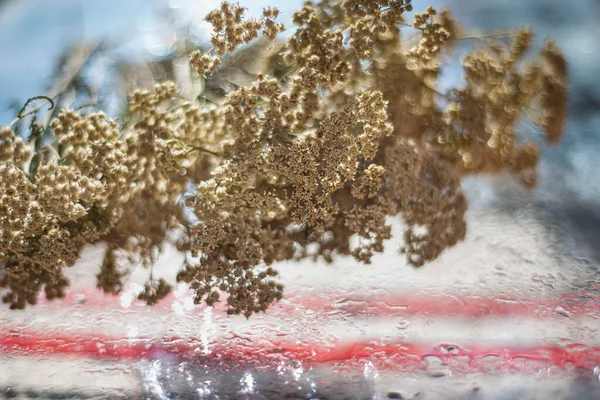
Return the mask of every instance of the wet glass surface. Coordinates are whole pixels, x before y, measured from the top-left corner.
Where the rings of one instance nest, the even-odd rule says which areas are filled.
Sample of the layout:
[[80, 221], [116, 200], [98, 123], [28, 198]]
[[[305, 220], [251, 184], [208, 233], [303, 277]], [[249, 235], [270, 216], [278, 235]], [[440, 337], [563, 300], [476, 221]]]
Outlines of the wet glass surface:
[[[221, 306], [213, 309], [194, 305], [189, 291], [182, 285], [160, 304], [151, 308], [136, 299], [148, 272], [141, 267], [132, 274], [123, 293], [111, 298], [97, 291], [95, 279], [104, 253], [101, 245], [89, 248], [69, 274], [73, 287], [61, 302], [45, 302], [21, 312], [0, 308], [0, 397], [10, 398], [291, 399], [600, 399], [600, 180], [596, 172], [600, 166], [600, 81], [599, 4], [592, 0], [574, 2], [457, 0], [447, 3], [466, 26], [483, 29], [504, 29], [528, 25], [556, 39], [570, 61], [569, 118], [565, 139], [556, 147], [543, 148], [539, 187], [528, 192], [508, 177], [470, 178], [463, 182], [469, 203], [467, 239], [435, 261], [417, 270], [410, 266], [396, 252], [399, 234], [394, 236], [369, 267], [341, 257], [331, 266], [307, 261], [279, 265], [287, 297], [267, 312], [247, 320], [242, 316], [227, 316]], [[86, 39], [98, 39], [115, 32], [132, 17], [140, 26], [133, 31], [145, 33], [142, 58], [167, 51], [172, 35], [157, 28], [159, 10], [139, 2], [105, 2], [102, 6], [67, 0], [54, 2], [0, 1], [0, 84], [0, 104], [43, 92], [55, 57], [76, 38], [57, 21], [81, 21]], [[155, 269], [156, 276], [173, 279], [182, 256], [167, 245]], [[166, 6], [184, 10], [193, 2], [169, 1]], [[9, 123], [11, 112], [1, 108], [0, 122]], [[290, 1], [281, 7], [288, 15], [298, 4]], [[203, 3], [192, 15], [201, 15], [212, 6]], [[260, 9], [266, 2], [252, 1], [243, 5]], [[415, 1], [417, 10], [425, 3]]]

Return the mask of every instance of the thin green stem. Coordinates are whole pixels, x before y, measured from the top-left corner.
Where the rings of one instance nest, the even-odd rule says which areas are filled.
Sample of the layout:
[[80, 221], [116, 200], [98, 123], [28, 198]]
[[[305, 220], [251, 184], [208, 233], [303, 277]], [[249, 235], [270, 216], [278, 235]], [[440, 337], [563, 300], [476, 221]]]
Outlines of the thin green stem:
[[55, 103], [53, 99], [47, 96], [42, 95], [36, 96], [29, 98], [18, 113], [16, 118], [8, 125], [12, 128], [18, 121], [24, 118], [29, 115], [33, 114], [39, 110], [42, 106], [35, 107], [31, 110], [29, 112], [25, 112], [27, 108], [33, 101], [42, 99], [47, 101], [51, 104], [48, 110], [52, 110], [55, 106]]
[[91, 107], [95, 107], [97, 105], [94, 103], [87, 103], [80, 106], [75, 110], [77, 111], [81, 111], [83, 109]]
[[[498, 33], [500, 34], [478, 35], [474, 35], [462, 36], [455, 38], [458, 40], [475, 40], [479, 41], [488, 46], [492, 49], [494, 49], [494, 47], [489, 39], [498, 41], [501, 39], [510, 39], [515, 37], [515, 35], [508, 33]], [[495, 42], [498, 43], [503, 43], [501, 42]]]
[[204, 153], [209, 154], [216, 157], [221, 157], [221, 154], [218, 153], [205, 148], [200, 146], [192, 146], [188, 145], [189, 150], [185, 153], [186, 155], [194, 151], [198, 151]]
[[516, 36], [514, 32], [501, 32], [483, 35], [470, 35], [457, 37], [457, 39], [500, 39], [513, 38]]

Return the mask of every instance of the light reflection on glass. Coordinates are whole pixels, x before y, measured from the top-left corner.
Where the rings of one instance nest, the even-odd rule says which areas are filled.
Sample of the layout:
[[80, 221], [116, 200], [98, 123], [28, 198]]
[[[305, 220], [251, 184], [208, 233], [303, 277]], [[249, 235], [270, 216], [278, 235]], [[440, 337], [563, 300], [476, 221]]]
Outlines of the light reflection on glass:
[[254, 378], [250, 372], [246, 372], [240, 380], [240, 381], [242, 388], [242, 392], [246, 394], [253, 393], [254, 391]]

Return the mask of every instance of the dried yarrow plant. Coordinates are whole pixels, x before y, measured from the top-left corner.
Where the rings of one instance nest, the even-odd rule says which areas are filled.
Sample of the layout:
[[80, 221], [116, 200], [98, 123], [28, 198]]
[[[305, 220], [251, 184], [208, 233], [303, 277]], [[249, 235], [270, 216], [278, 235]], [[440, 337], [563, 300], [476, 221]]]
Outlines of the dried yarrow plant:
[[[547, 40], [538, 57], [529, 54], [533, 32], [525, 30], [494, 38], [465, 36], [446, 10], [438, 13], [431, 7], [409, 19], [411, 0], [325, 0], [316, 4], [308, 2], [292, 16], [296, 28], [282, 45], [274, 44], [263, 71], [250, 83], [233, 88], [212, 104], [184, 100], [173, 83], [160, 83], [151, 91], [136, 91], [130, 98], [127, 123], [121, 125], [101, 112], [62, 110], [49, 122], [49, 136], [35, 119], [23, 139], [12, 131], [28, 112], [24, 108], [12, 125], [0, 129], [0, 260], [3, 265], [0, 286], [8, 290], [3, 300], [15, 309], [34, 303], [42, 288], [49, 299], [62, 296], [67, 281], [61, 272], [76, 263], [83, 246], [100, 241], [108, 243], [97, 285], [109, 294], [120, 292], [126, 272], [120, 262], [122, 253], [151, 266], [170, 232], [178, 231], [177, 248], [190, 254], [177, 277], [194, 289], [196, 303], [216, 304], [224, 293], [229, 313], [250, 316], [281, 298], [283, 287], [275, 281], [277, 261], [312, 257], [332, 261], [336, 256], [349, 255], [367, 263], [390, 236], [389, 217], [401, 218], [406, 226], [402, 248], [410, 264], [421, 266], [464, 238], [466, 202], [460, 188], [461, 176], [473, 173], [513, 173], [527, 188], [535, 184], [539, 149], [534, 143], [518, 141], [518, 127], [526, 118], [540, 127], [551, 144], [561, 137], [565, 118], [566, 62], [554, 44]], [[214, 28], [211, 51], [195, 51], [189, 55], [190, 67], [207, 82], [239, 47], [257, 39], [274, 41], [284, 29], [274, 8], [265, 9], [260, 19], [245, 18], [245, 8], [225, 2], [205, 18]], [[441, 93], [437, 84], [445, 61], [452, 56], [457, 43], [469, 39], [481, 44], [464, 58], [464, 83]], [[150, 279], [140, 297], [152, 305], [171, 290], [166, 281]], [[350, 238], [359, 237], [358, 246], [350, 246]]]

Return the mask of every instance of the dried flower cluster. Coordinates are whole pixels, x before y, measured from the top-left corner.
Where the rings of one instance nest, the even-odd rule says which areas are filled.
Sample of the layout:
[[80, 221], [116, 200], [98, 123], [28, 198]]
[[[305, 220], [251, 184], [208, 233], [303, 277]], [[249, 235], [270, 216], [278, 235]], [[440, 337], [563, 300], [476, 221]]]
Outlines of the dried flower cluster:
[[436, 22], [434, 18], [438, 12], [430, 5], [424, 13], [415, 13], [414, 22], [410, 25], [414, 28], [422, 31], [422, 36], [417, 46], [410, 49], [407, 55], [411, 59], [419, 61], [432, 59], [435, 55], [439, 54], [446, 42], [451, 39], [451, 34], [443, 22], [449, 22], [450, 20], [446, 19], [441, 22]]
[[[402, 249], [411, 265], [421, 266], [464, 238], [466, 202], [460, 187], [461, 177], [469, 173], [514, 172], [525, 186], [533, 186], [539, 150], [532, 142], [519, 143], [518, 122], [528, 117], [545, 131], [550, 144], [561, 138], [566, 108], [566, 62], [554, 44], [548, 40], [539, 57], [525, 57], [532, 41], [532, 31], [522, 30], [508, 38], [482, 39], [482, 46], [464, 57], [464, 84], [442, 94], [435, 88], [445, 57], [462, 38], [448, 11], [416, 13], [413, 24], [404, 23], [405, 14], [413, 9], [410, 0], [324, 0], [319, 3], [307, 2], [292, 18], [297, 27], [254, 81], [229, 91], [218, 104], [208, 106], [182, 100], [174, 83], [158, 83], [153, 91], [136, 91], [130, 98], [128, 122], [122, 127], [102, 113], [85, 114], [65, 109], [51, 123], [52, 141], [33, 133], [27, 141], [15, 136], [11, 127], [0, 128], [0, 237], [1, 287], [9, 290], [3, 299], [17, 309], [33, 303], [42, 288], [48, 298], [60, 297], [67, 282], [60, 271], [74, 264], [84, 246], [101, 240], [108, 243], [97, 285], [108, 293], [119, 293], [127, 273], [117, 255], [122, 253], [151, 267], [170, 231], [180, 232], [176, 245], [189, 254], [177, 277], [194, 289], [196, 303], [216, 304], [225, 295], [229, 313], [249, 315], [263, 310], [282, 297], [283, 286], [275, 282], [277, 261], [312, 257], [332, 261], [336, 255], [351, 255], [367, 263], [392, 235], [386, 219], [397, 215], [406, 225]], [[261, 30], [266, 40], [274, 40], [284, 27], [276, 21], [278, 9], [266, 8], [261, 19], [245, 19], [243, 7], [225, 2], [205, 18], [214, 27], [211, 52], [194, 51], [189, 58], [192, 69], [208, 83], [226, 55], [257, 38]], [[151, 277], [139, 298], [153, 304], [170, 292], [169, 283]], [[411, 26], [413, 34], [406, 34], [400, 27]]]
[[213, 11], [207, 15], [206, 20], [212, 25], [214, 30], [211, 42], [217, 55], [215, 57], [197, 50], [191, 53], [189, 57], [190, 64], [196, 73], [202, 76], [207, 74], [216, 72], [220, 62], [220, 57], [228, 52], [233, 52], [240, 44], [248, 43], [257, 38], [261, 29], [264, 36], [273, 41], [279, 33], [283, 31], [284, 25], [275, 21], [279, 14], [279, 10], [275, 8], [264, 8], [262, 19], [244, 19], [245, 9], [238, 4], [233, 5], [227, 2], [223, 2], [221, 8]]

